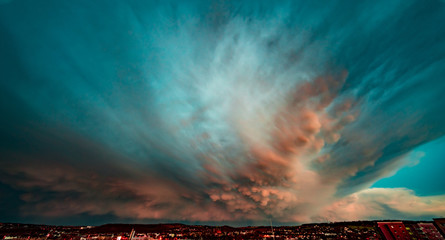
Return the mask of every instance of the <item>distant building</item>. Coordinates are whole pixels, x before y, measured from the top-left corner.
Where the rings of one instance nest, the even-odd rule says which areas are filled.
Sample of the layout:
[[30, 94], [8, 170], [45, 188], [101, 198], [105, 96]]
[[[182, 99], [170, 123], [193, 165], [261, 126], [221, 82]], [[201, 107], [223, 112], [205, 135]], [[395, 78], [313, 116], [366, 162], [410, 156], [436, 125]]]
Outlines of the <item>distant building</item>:
[[379, 227], [383, 234], [386, 240], [411, 240], [412, 238], [408, 232], [403, 222], [377, 222], [378, 227]]
[[433, 240], [444, 240], [444, 239], [433, 223], [418, 223], [418, 225], [427, 238]]
[[405, 221], [404, 224], [405, 225], [408, 232], [412, 238], [414, 240], [424, 240], [428, 239], [424, 232], [423, 232], [421, 228], [417, 223], [418, 222], [409, 221]]
[[[396, 240], [400, 239], [407, 240], [445, 240], [444, 238], [434, 224], [430, 222], [423, 222], [406, 221], [402, 222], [376, 222], [383, 235], [386, 240]], [[440, 223], [442, 227], [445, 227], [445, 219]]]
[[436, 218], [438, 219], [433, 219], [434, 221], [434, 223], [436, 227], [442, 235], [442, 237], [445, 237], [445, 218]]

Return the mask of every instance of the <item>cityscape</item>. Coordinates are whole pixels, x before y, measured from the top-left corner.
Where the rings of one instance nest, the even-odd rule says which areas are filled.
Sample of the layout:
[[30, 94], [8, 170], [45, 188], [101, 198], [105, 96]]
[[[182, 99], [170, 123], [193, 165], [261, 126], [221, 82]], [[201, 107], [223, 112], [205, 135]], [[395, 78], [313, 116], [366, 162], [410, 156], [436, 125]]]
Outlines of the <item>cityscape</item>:
[[445, 231], [445, 218], [428, 221], [395, 221], [391, 220], [379, 221], [365, 221], [305, 224], [298, 226], [256, 226], [240, 227], [220, 226], [190, 225], [170, 223], [166, 224], [109, 224], [98, 226], [57, 226], [11, 223], [0, 223], [0, 239], [9, 239], [18, 240], [25, 239], [34, 240], [41, 239], [86, 240], [159, 240], [216, 239], [226, 240], [251, 239], [275, 239], [279, 240], [316, 239], [334, 240], [338, 239], [395, 240], [399, 239], [408, 240], [443, 240]]

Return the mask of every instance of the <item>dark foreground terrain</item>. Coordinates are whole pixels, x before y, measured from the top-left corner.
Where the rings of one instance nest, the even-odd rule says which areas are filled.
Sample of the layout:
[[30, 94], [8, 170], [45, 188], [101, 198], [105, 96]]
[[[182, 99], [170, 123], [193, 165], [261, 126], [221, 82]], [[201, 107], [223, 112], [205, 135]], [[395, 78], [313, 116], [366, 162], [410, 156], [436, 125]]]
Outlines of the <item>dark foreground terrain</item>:
[[238, 227], [173, 224], [109, 224], [98, 226], [57, 226], [11, 223], [0, 223], [0, 239], [62, 239], [85, 240], [89, 239], [106, 240], [123, 240], [184, 239], [303, 239], [444, 239], [443, 231], [445, 224], [445, 219], [434, 219], [434, 221], [395, 221], [391, 220], [379, 221], [365, 221], [349, 222], [304, 224], [300, 226], [276, 226], [272, 228], [268, 226]]

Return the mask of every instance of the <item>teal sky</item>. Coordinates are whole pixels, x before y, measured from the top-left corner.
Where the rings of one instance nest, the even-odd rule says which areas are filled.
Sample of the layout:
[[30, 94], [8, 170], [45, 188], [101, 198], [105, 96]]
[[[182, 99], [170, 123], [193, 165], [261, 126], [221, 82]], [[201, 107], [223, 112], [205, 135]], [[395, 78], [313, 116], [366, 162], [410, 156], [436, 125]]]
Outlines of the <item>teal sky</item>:
[[[391, 188], [398, 188], [402, 187], [414, 190], [417, 194], [422, 196], [433, 195], [438, 195], [445, 194], [445, 190], [443, 186], [445, 181], [444, 168], [445, 170], [445, 137], [441, 138], [418, 147], [409, 155], [412, 158], [409, 164], [397, 170], [394, 175], [381, 179], [372, 185], [372, 187]], [[419, 160], [419, 155], [422, 156]]]

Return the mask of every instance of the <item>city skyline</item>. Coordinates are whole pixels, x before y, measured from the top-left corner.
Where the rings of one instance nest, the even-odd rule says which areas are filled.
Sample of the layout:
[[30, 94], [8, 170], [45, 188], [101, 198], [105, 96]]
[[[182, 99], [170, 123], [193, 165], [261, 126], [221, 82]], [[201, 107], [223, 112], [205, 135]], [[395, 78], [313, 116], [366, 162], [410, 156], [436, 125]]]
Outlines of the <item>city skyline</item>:
[[289, 225], [316, 222], [392, 219], [409, 220], [426, 220], [445, 217], [444, 157], [445, 153], [445, 27], [445, 1], [261, 1], [64, 1], [0, 0], [0, 110], [0, 222], [88, 225], [98, 225], [111, 222], [134, 223], [172, 222], [239, 226], [276, 224]]

